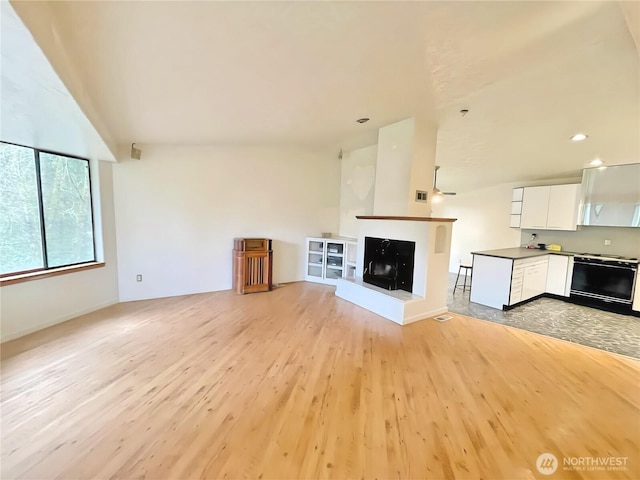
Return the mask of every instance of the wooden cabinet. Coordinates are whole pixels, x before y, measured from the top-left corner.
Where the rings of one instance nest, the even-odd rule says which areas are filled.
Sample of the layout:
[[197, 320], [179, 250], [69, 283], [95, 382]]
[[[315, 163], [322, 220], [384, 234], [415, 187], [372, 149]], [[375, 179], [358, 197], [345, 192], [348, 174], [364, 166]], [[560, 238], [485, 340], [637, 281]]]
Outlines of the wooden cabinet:
[[272, 256], [271, 239], [259, 238], [234, 238], [233, 263], [233, 292], [240, 294], [268, 291], [272, 289]]
[[558, 230], [577, 230], [580, 196], [580, 184], [524, 187], [520, 228], [527, 229]]
[[330, 238], [308, 237], [306, 240], [307, 247], [306, 258], [307, 264], [306, 269], [305, 280], [315, 282], [335, 285], [340, 278], [355, 278], [355, 272], [356, 251], [357, 243], [355, 239], [345, 238]]

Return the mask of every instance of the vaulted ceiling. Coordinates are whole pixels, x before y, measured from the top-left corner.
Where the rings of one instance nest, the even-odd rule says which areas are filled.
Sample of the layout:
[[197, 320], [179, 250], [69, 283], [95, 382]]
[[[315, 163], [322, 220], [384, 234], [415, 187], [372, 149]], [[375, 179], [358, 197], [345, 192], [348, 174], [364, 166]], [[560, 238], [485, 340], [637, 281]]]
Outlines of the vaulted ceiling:
[[[265, 2], [17, 2], [13, 5], [83, 110], [110, 146], [137, 143], [198, 144], [295, 144], [337, 150], [375, 144], [378, 127], [415, 115], [429, 117], [438, 128], [437, 162], [442, 166], [438, 182], [444, 190], [467, 190], [494, 183], [575, 176], [596, 155], [611, 164], [640, 161], [639, 62], [626, 11], [616, 2]], [[574, 145], [568, 137], [581, 130], [589, 134], [588, 140]], [[355, 122], [360, 116], [372, 118], [366, 125]], [[470, 111], [463, 118], [458, 111], [464, 108]]]

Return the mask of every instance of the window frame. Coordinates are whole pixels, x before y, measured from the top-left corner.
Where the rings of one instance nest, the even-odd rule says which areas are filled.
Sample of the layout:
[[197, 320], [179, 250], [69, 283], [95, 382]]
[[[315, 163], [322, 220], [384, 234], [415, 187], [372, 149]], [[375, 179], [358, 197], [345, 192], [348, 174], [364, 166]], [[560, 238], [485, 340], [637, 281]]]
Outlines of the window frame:
[[[37, 148], [6, 141], [0, 140], [0, 144], [10, 145], [18, 147], [30, 149], [34, 152], [34, 157], [36, 176], [36, 183], [38, 198], [38, 206], [41, 231], [42, 254], [44, 267], [26, 270], [12, 272], [0, 273], [0, 281], [4, 280], [8, 280], [14, 277], [28, 276], [39, 273], [43, 274], [43, 276], [49, 272], [64, 271], [84, 266], [100, 263], [97, 258], [95, 218], [91, 170], [91, 163], [89, 159], [82, 157], [50, 150]], [[41, 172], [40, 153], [48, 154], [85, 161], [87, 165], [91, 221], [92, 243], [93, 258], [91, 260], [51, 267], [49, 266], [46, 239], [46, 230], [44, 212], [44, 205], [42, 195], [42, 183]]]

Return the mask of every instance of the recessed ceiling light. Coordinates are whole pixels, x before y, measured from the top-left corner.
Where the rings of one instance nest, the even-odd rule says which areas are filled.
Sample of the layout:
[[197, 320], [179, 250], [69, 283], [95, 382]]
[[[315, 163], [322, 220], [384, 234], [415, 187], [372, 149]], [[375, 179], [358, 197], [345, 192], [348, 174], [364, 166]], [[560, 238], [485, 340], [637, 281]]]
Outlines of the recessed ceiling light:
[[584, 140], [588, 137], [586, 134], [582, 133], [578, 133], [569, 138], [571, 141], [575, 142], [579, 142]]
[[357, 123], [361, 123], [361, 124], [365, 123], [371, 119], [364, 117], [366, 118], [361, 118], [357, 120]]
[[597, 158], [596, 158], [590, 162], [590, 165], [595, 167], [599, 167], [599, 166], [603, 165], [603, 161], [601, 159]]

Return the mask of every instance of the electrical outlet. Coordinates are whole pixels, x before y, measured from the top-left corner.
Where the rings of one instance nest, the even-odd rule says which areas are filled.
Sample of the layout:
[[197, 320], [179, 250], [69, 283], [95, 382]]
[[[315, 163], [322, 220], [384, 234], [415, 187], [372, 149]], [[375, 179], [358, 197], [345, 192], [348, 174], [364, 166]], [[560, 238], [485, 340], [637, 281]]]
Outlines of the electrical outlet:
[[606, 246], [610, 246], [612, 244], [611, 240], [607, 239], [604, 240], [604, 245]]
[[139, 274], [137, 275], [136, 276], [136, 281], [138, 282], [142, 282], [142, 276], [143, 275]]

